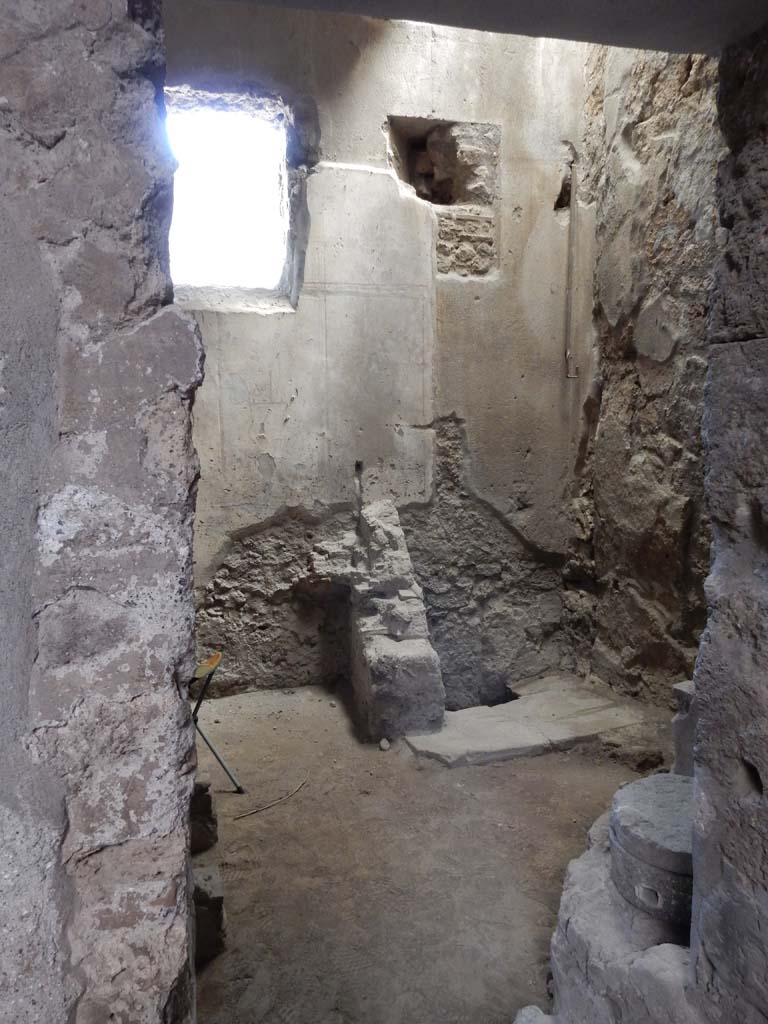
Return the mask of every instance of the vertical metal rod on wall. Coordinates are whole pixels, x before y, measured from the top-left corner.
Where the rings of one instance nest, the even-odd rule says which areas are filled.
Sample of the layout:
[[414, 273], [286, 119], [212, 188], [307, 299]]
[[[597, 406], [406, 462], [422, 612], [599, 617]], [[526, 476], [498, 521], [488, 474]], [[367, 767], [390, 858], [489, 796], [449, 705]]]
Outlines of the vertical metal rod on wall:
[[573, 144], [567, 143], [571, 151], [570, 169], [571, 179], [571, 186], [569, 210], [568, 248], [566, 278], [565, 311], [565, 345], [564, 354], [567, 379], [579, 379], [579, 366], [575, 364], [573, 352], [573, 308], [575, 299], [574, 292], [574, 284], [575, 270], [578, 253], [578, 229], [577, 220], [578, 202], [577, 198], [578, 190], [578, 155]]

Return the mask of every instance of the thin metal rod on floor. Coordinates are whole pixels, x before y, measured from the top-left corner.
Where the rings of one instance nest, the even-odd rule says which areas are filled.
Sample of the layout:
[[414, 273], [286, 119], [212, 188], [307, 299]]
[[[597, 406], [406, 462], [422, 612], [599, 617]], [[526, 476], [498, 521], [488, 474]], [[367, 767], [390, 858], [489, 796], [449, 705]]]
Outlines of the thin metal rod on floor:
[[309, 779], [308, 775], [300, 784], [287, 794], [259, 807], [254, 808], [248, 811], [235, 816], [232, 821], [237, 821], [244, 818], [260, 813], [285, 802], [294, 796], [305, 786]]
[[232, 783], [235, 788], [235, 792], [239, 794], [247, 793], [245, 788], [241, 785], [236, 777], [219, 754], [214, 746], [206, 736], [196, 720], [194, 722], [196, 730]]

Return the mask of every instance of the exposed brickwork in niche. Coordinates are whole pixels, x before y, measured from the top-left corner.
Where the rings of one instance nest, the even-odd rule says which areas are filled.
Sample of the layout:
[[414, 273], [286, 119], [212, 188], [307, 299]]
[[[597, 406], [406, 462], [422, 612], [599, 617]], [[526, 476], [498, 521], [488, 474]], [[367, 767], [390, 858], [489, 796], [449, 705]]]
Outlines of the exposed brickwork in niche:
[[585, 549], [570, 569], [586, 583], [582, 591], [594, 609], [593, 671], [621, 690], [664, 704], [670, 700], [672, 683], [690, 677], [706, 610], [703, 583], [707, 570], [710, 537], [704, 502], [700, 423], [707, 358], [706, 337], [709, 285], [719, 243], [714, 190], [715, 171], [722, 148], [715, 107], [717, 65], [713, 59], [594, 49], [586, 70], [594, 88], [588, 103], [582, 200], [598, 204], [598, 262], [595, 292], [601, 369], [591, 392], [593, 433], [584, 449], [583, 496], [593, 499], [594, 523]]
[[493, 216], [471, 211], [452, 210], [439, 213], [438, 221], [437, 262], [438, 272], [442, 274], [455, 273], [461, 276], [484, 276], [496, 267], [497, 260], [496, 231]]
[[419, 197], [435, 205], [438, 220], [437, 269], [439, 274], [456, 274], [463, 277], [483, 277], [496, 268], [498, 261], [497, 228], [494, 208], [498, 200], [498, 169], [501, 134], [498, 125], [463, 123], [436, 123], [426, 119], [392, 117], [390, 121], [391, 160], [400, 177], [412, 186]]

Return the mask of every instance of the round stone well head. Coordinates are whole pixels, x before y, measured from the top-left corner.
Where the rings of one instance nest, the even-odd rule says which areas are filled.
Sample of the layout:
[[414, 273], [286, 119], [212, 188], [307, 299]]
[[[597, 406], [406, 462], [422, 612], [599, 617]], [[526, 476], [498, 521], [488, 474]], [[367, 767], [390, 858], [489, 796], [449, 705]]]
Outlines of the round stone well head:
[[625, 786], [615, 794], [610, 819], [611, 875], [617, 890], [632, 905], [654, 917], [685, 929], [690, 928], [692, 880], [693, 782], [687, 775], [657, 774]]

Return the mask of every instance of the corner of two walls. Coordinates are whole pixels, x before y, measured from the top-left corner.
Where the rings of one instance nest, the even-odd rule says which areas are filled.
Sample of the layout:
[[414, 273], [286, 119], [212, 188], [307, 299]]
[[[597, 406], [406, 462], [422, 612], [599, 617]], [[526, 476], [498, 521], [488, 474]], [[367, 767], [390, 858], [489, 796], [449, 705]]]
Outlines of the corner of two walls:
[[595, 323], [600, 364], [593, 394], [599, 406], [588, 441], [582, 480], [593, 520], [590, 544], [574, 566], [576, 585], [592, 602], [590, 671], [623, 693], [663, 705], [670, 703], [672, 683], [690, 678], [706, 616], [704, 583], [709, 563], [710, 528], [704, 499], [703, 462], [700, 432], [707, 361], [707, 321], [712, 274], [722, 243], [715, 190], [717, 165], [724, 147], [717, 121], [717, 59], [591, 46], [586, 70], [588, 89], [585, 123], [583, 198], [597, 207]]

